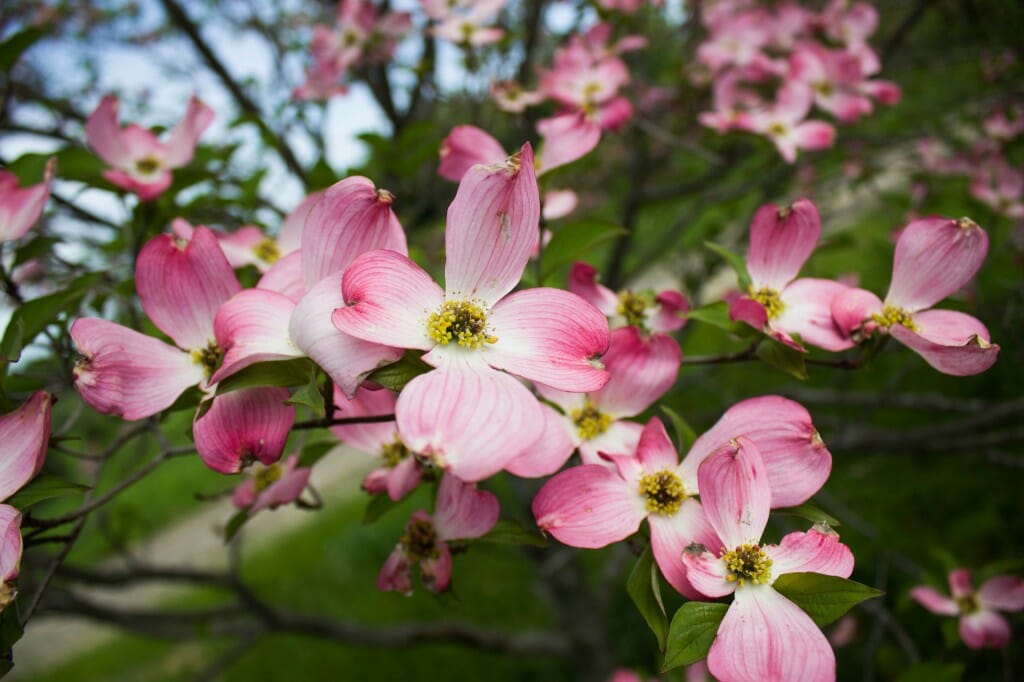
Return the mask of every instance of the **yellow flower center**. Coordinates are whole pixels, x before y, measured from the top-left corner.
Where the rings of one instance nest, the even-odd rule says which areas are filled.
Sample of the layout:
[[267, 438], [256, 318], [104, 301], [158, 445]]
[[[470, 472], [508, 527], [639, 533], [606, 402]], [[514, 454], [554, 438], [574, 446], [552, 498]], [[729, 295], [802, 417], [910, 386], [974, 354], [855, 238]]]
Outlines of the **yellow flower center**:
[[742, 587], [748, 580], [754, 584], [767, 584], [771, 577], [772, 560], [768, 556], [757, 544], [744, 544], [724, 554], [722, 558], [729, 572], [725, 579], [730, 582], [735, 582]]
[[277, 464], [273, 464], [268, 466], [261, 466], [253, 472], [253, 485], [255, 493], [260, 493], [268, 488], [273, 484], [280, 480], [283, 472], [281, 466]]
[[274, 239], [267, 237], [253, 247], [253, 251], [257, 258], [271, 265], [280, 259], [281, 253], [277, 243]]
[[404, 547], [409, 558], [422, 560], [435, 557], [438, 553], [436, 546], [437, 534], [431, 522], [423, 520], [417, 520], [410, 523], [404, 535], [400, 538], [400, 542]]
[[193, 362], [202, 366], [208, 378], [221, 366], [224, 358], [224, 352], [215, 341], [210, 341], [207, 347], [202, 349], [195, 349], [191, 350], [190, 355]]
[[968, 615], [976, 612], [980, 610], [980, 607], [974, 595], [972, 594], [968, 594], [955, 599], [961, 614]]
[[898, 324], [903, 326], [913, 331], [917, 331], [917, 326], [914, 322], [910, 313], [900, 308], [892, 306], [886, 305], [881, 313], [872, 315], [872, 319], [881, 326], [888, 328]]
[[160, 161], [152, 157], [145, 157], [136, 161], [136, 168], [139, 173], [146, 175], [153, 173], [161, 167]]
[[778, 317], [785, 309], [785, 305], [781, 300], [779, 292], [773, 289], [765, 287], [755, 291], [751, 286], [750, 293], [750, 298], [762, 304], [766, 310], [768, 319], [773, 319]]
[[603, 433], [609, 428], [613, 421], [611, 416], [602, 413], [588, 400], [582, 408], [572, 411], [571, 417], [578, 430], [579, 435], [582, 440], [589, 440]]
[[626, 319], [626, 325], [644, 328], [645, 324], [645, 311], [653, 302], [646, 296], [642, 294], [635, 294], [629, 290], [622, 292], [619, 296], [619, 303], [617, 309], [617, 313]]
[[671, 516], [675, 514], [687, 496], [682, 482], [675, 472], [668, 470], [663, 470], [652, 474], [645, 474], [640, 480], [640, 493], [646, 497], [646, 507], [648, 512], [660, 514], [664, 516]]
[[386, 468], [394, 468], [401, 461], [411, 456], [410, 452], [403, 442], [396, 436], [395, 441], [383, 445], [381, 451], [380, 455]]
[[497, 337], [489, 333], [486, 314], [481, 306], [469, 301], [446, 301], [437, 312], [431, 314], [428, 319], [427, 330], [429, 337], [439, 344], [445, 346], [454, 341], [460, 346], [479, 350], [486, 343], [493, 344], [498, 341]]

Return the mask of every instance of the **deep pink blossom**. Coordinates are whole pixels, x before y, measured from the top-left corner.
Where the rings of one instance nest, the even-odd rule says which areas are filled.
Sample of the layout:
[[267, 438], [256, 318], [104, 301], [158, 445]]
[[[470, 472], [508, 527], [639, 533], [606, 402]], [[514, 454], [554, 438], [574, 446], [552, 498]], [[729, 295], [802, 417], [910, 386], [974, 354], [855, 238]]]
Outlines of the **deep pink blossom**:
[[46, 165], [45, 176], [42, 183], [20, 188], [17, 176], [7, 170], [0, 170], [0, 243], [21, 238], [39, 220], [49, 197], [51, 184], [55, 173], [56, 159], [52, 157]]
[[193, 434], [197, 452], [208, 467], [222, 473], [236, 473], [257, 460], [268, 466], [277, 462], [282, 455], [287, 437], [295, 418], [295, 406], [286, 403], [289, 397], [288, 390], [281, 388], [255, 387], [237, 390], [214, 397], [208, 410], [199, 413], [193, 424]]
[[298, 455], [292, 455], [285, 460], [267, 465], [260, 463], [253, 464], [249, 472], [250, 476], [234, 490], [231, 501], [237, 509], [247, 509], [248, 515], [252, 516], [263, 509], [272, 509], [297, 501], [307, 485], [312, 469], [297, 466], [299, 459]]
[[825, 682], [836, 679], [835, 656], [824, 634], [804, 611], [771, 587], [778, 576], [795, 572], [814, 572], [846, 578], [853, 572], [854, 556], [833, 532], [812, 531], [788, 533], [778, 545], [763, 545], [760, 540], [767, 523], [773, 493], [761, 455], [751, 440], [740, 436], [710, 455], [700, 466], [697, 472], [704, 514], [718, 537], [714, 546], [693, 545], [682, 553], [686, 577], [695, 590], [712, 599], [734, 595], [706, 659], [711, 675], [726, 682], [799, 679]]
[[833, 322], [831, 311], [832, 300], [850, 287], [836, 281], [814, 278], [795, 278], [815, 247], [821, 232], [821, 218], [815, 205], [808, 199], [800, 199], [784, 208], [768, 203], [757, 210], [751, 224], [747, 269], [751, 279], [749, 290], [730, 304], [731, 319], [742, 321], [799, 350], [805, 350], [793, 337], [797, 334], [803, 342], [832, 351], [848, 349], [854, 345]]
[[434, 592], [442, 592], [448, 589], [451, 577], [452, 559], [448, 541], [478, 538], [489, 532], [497, 522], [500, 510], [497, 498], [489, 492], [477, 490], [475, 484], [463, 482], [450, 474], [445, 474], [440, 483], [435, 510], [432, 515], [421, 509], [414, 513], [401, 539], [382, 568], [377, 580], [378, 589], [411, 594], [413, 590], [411, 568], [418, 563], [424, 587]]
[[215, 117], [213, 110], [195, 97], [191, 99], [184, 117], [172, 131], [164, 143], [151, 131], [134, 124], [121, 128], [118, 121], [119, 100], [114, 95], [106, 95], [86, 122], [86, 138], [89, 145], [111, 168], [103, 172], [104, 177], [117, 186], [137, 194], [142, 202], [155, 199], [169, 187], [172, 181], [171, 170], [188, 164], [192, 159], [199, 138]]
[[998, 612], [1018, 612], [1024, 609], [1024, 581], [1015, 576], [1001, 575], [989, 578], [976, 592], [972, 586], [970, 572], [960, 567], [949, 574], [950, 598], [943, 595], [930, 586], [919, 586], [912, 589], [909, 595], [932, 613], [948, 616], [959, 616], [959, 633], [966, 645], [974, 650], [986, 647], [1002, 648], [1008, 645], [1011, 637], [1009, 621]]
[[954, 219], [930, 217], [911, 222], [901, 233], [896, 246], [891, 284], [884, 302], [871, 292], [861, 289], [851, 289], [837, 296], [832, 303], [832, 314], [839, 329], [856, 341], [877, 333], [888, 333], [922, 357], [933, 367], [943, 373], [961, 376], [977, 374], [989, 368], [998, 356], [999, 346], [992, 343], [986, 327], [976, 318], [958, 311], [933, 309], [934, 305], [957, 291], [969, 282], [980, 267], [988, 251], [988, 237], [984, 230], [968, 218]]

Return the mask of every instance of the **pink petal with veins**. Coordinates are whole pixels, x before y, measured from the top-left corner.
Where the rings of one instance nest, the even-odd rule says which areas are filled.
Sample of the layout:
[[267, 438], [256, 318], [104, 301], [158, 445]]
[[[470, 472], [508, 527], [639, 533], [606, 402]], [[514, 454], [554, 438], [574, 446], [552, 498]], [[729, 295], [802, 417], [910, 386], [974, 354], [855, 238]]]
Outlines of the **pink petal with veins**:
[[531, 506], [538, 525], [542, 532], [549, 533], [561, 542], [575, 547], [598, 548], [625, 539], [637, 531], [647, 512], [645, 500], [640, 494], [636, 482], [625, 481], [615, 471], [600, 465], [584, 465], [565, 470], [552, 478], [540, 489]]
[[185, 349], [205, 349], [215, 337], [213, 324], [218, 308], [242, 288], [224, 255], [214, 234], [207, 227], [197, 226], [187, 244], [181, 244], [179, 238], [166, 234], [156, 235], [141, 249], [136, 265], [136, 287], [144, 310], [157, 327], [170, 336], [179, 347]]
[[538, 381], [560, 390], [582, 392], [598, 390], [608, 382], [608, 373], [592, 361], [608, 349], [609, 339], [608, 321], [601, 312], [571, 292], [552, 288], [533, 288], [511, 294], [495, 305], [489, 318], [498, 341], [485, 349], [485, 360], [492, 366], [533, 381]]
[[0, 443], [4, 444], [0, 452], [0, 500], [6, 499], [22, 487], [40, 471], [44, 462], [49, 442], [53, 397], [45, 391], [37, 391], [19, 408], [0, 417]]
[[286, 323], [295, 308], [295, 303], [286, 296], [265, 289], [248, 289], [240, 292], [221, 306], [214, 320], [214, 327], [217, 344], [225, 353], [222, 365], [211, 377], [211, 383], [216, 383], [254, 363], [302, 357], [304, 353], [291, 340]]
[[787, 207], [780, 208], [774, 204], [767, 204], [758, 209], [751, 224], [750, 237], [751, 242], [747, 263], [747, 267], [755, 288], [768, 287], [780, 291], [793, 280], [816, 246], [822, 228], [820, 215], [815, 205], [809, 199], [799, 199]]
[[461, 180], [456, 196], [447, 212], [445, 290], [449, 299], [479, 301], [488, 306], [493, 305], [516, 286], [539, 239], [540, 202], [531, 147], [527, 142], [518, 154], [497, 165], [472, 167]]
[[222, 473], [237, 473], [247, 461], [255, 459], [267, 465], [273, 464], [280, 458], [295, 417], [295, 406], [284, 403], [289, 399], [288, 390], [281, 388], [256, 387], [237, 390], [214, 397], [212, 405], [207, 412], [195, 420], [193, 428], [196, 450], [209, 468]]
[[490, 492], [478, 490], [475, 484], [463, 482], [450, 473], [446, 473], [440, 482], [433, 521], [439, 540], [467, 539], [481, 537], [491, 530], [498, 520], [500, 510], [497, 498]]
[[502, 163], [507, 155], [500, 143], [488, 133], [477, 127], [468, 125], [455, 126], [442, 142], [440, 148], [440, 164], [438, 168], [438, 174], [445, 178], [454, 182], [459, 182], [470, 168], [477, 164], [492, 165]]
[[71, 325], [70, 333], [84, 359], [74, 369], [75, 387], [89, 405], [102, 413], [118, 415], [127, 420], [138, 420], [155, 414], [171, 406], [183, 391], [206, 380], [206, 372], [189, 354], [160, 341], [109, 321], [93, 318], [80, 318]]
[[739, 436], [717, 450], [700, 465], [697, 476], [703, 508], [708, 521], [715, 530], [727, 548], [734, 548], [746, 543], [758, 543], [768, 520], [772, 492], [765, 467], [760, 454], [751, 440], [743, 436]]

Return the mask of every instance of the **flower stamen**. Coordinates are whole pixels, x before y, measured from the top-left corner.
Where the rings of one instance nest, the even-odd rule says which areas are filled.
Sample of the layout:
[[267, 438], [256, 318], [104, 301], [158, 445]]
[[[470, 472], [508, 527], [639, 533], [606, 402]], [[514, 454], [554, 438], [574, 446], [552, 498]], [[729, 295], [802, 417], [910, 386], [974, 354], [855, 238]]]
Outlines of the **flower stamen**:
[[588, 400], [582, 409], [572, 410], [571, 417], [578, 430], [579, 436], [582, 440], [589, 440], [605, 432], [611, 425], [613, 421], [612, 416], [602, 413]]
[[459, 346], [475, 349], [481, 349], [485, 343], [494, 344], [499, 340], [488, 329], [486, 314], [481, 306], [469, 301], [445, 301], [440, 310], [430, 315], [427, 324], [428, 335], [438, 344], [445, 346], [454, 340]]
[[785, 309], [785, 305], [782, 301], [779, 292], [773, 289], [766, 287], [756, 290], [751, 287], [750, 292], [750, 298], [760, 303], [765, 307], [768, 319], [773, 319], [778, 317]]
[[742, 587], [748, 581], [754, 584], [767, 584], [771, 578], [772, 561], [764, 550], [758, 544], [745, 544], [725, 553], [722, 558], [729, 572], [725, 579], [730, 582], [735, 582]]
[[687, 497], [683, 483], [675, 472], [665, 469], [652, 474], [646, 474], [640, 478], [640, 493], [646, 497], [646, 505], [648, 512], [668, 516], [674, 515]]

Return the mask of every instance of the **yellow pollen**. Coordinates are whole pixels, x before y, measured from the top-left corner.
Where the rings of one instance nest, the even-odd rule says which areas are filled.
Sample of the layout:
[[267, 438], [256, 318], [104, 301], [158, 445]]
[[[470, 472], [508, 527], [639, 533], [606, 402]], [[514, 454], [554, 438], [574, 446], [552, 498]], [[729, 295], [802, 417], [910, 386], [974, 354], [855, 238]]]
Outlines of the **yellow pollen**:
[[725, 579], [730, 582], [735, 582], [742, 587], [747, 580], [754, 584], [767, 584], [771, 577], [772, 560], [768, 556], [757, 544], [745, 544], [723, 554], [722, 558], [729, 572]]
[[646, 507], [649, 513], [655, 513], [665, 516], [671, 516], [675, 514], [687, 496], [682, 482], [676, 473], [669, 470], [663, 470], [652, 474], [645, 474], [640, 480], [640, 493], [646, 497]]
[[452, 341], [463, 347], [475, 349], [481, 349], [485, 343], [493, 344], [498, 341], [497, 337], [489, 333], [486, 315], [482, 307], [469, 301], [446, 301], [439, 310], [429, 316], [427, 324], [427, 333], [436, 343], [446, 346]]
[[881, 326], [888, 328], [898, 324], [903, 326], [912, 331], [917, 331], [917, 326], [913, 320], [911, 314], [904, 310], [893, 306], [886, 305], [881, 313], [872, 315], [872, 320]]
[[583, 408], [572, 411], [571, 418], [577, 427], [579, 435], [582, 440], [589, 440], [605, 432], [611, 425], [613, 420], [611, 416], [601, 413], [588, 399]]
[[767, 131], [769, 134], [779, 136], [785, 135], [788, 131], [787, 126], [781, 123], [774, 123], [768, 126]]
[[617, 309], [617, 313], [625, 318], [627, 325], [636, 327], [645, 328], [645, 313], [648, 306], [652, 303], [647, 296], [640, 294], [635, 294], [629, 290], [622, 292], [619, 296], [619, 303]]
[[150, 174], [159, 169], [161, 165], [159, 161], [152, 157], [145, 157], [136, 161], [136, 169], [143, 174]]
[[969, 594], [960, 597], [954, 598], [962, 615], [967, 615], [972, 614], [981, 609], [974, 595], [973, 594]]
[[380, 455], [386, 468], [393, 468], [401, 461], [411, 456], [410, 452], [402, 441], [396, 436], [394, 442], [383, 444]]
[[833, 86], [830, 82], [826, 81], [822, 81], [814, 84], [814, 90], [823, 96], [828, 96], [832, 94], [833, 90]]
[[278, 481], [282, 475], [281, 467], [277, 464], [266, 466], [262, 466], [253, 472], [253, 486], [256, 493], [262, 492]]
[[785, 305], [781, 300], [780, 295], [776, 290], [766, 287], [755, 291], [751, 286], [750, 293], [750, 298], [762, 304], [766, 310], [768, 319], [776, 319], [785, 309]]
[[253, 251], [257, 258], [269, 264], [275, 263], [281, 256], [280, 250], [275, 240], [271, 238], [267, 237], [253, 247]]
[[431, 522], [423, 520], [417, 520], [410, 523], [404, 535], [399, 539], [409, 557], [422, 560], [436, 557], [439, 553], [436, 547], [437, 535]]
[[210, 341], [207, 347], [202, 349], [195, 349], [191, 350], [190, 355], [192, 360], [203, 367], [208, 377], [212, 376], [222, 363], [224, 358], [224, 352], [215, 341]]

